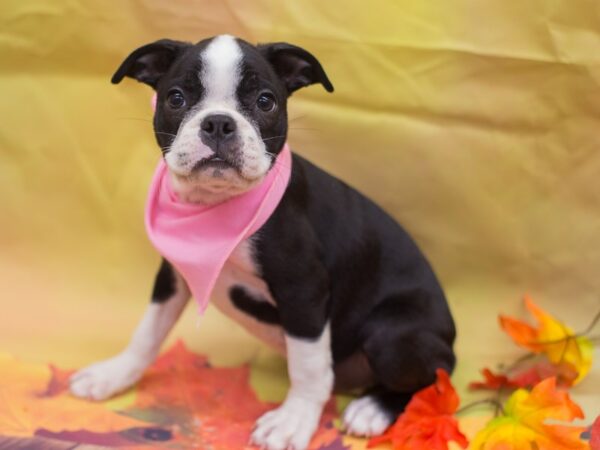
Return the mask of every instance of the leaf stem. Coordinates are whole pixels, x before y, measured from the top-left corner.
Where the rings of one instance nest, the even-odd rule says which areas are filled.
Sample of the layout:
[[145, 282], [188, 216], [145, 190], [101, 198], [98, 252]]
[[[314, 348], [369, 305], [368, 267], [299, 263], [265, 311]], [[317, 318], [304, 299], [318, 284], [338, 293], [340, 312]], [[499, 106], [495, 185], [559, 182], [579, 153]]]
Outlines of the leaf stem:
[[590, 324], [580, 335], [585, 335], [591, 332], [600, 320], [600, 312], [599, 310]]
[[485, 399], [472, 402], [462, 407], [455, 412], [455, 414], [459, 414], [464, 412], [474, 407], [485, 404], [493, 405], [495, 408], [495, 415], [497, 415], [497, 411], [501, 411], [504, 415], [504, 411], [501, 403], [498, 399], [494, 398]]

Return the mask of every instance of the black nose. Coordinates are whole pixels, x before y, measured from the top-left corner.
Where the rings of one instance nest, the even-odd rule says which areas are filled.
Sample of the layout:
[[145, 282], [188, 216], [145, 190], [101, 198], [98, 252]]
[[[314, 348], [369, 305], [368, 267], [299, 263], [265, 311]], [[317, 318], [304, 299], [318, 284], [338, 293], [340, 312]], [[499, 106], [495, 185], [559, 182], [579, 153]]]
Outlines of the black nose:
[[227, 140], [231, 138], [235, 135], [236, 127], [235, 121], [230, 116], [223, 114], [213, 114], [215, 115], [210, 115], [204, 118], [200, 126], [200, 136], [205, 144], [210, 146]]

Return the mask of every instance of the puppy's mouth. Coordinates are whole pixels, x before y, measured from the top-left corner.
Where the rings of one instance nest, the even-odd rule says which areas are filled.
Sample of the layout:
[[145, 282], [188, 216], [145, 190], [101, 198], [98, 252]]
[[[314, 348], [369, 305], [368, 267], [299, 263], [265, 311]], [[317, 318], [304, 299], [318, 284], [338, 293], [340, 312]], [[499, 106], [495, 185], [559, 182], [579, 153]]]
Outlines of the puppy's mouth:
[[226, 172], [235, 173], [236, 177], [247, 182], [255, 182], [256, 179], [247, 177], [244, 171], [244, 167], [242, 161], [238, 158], [234, 156], [230, 158], [225, 158], [215, 155], [203, 159], [194, 164], [186, 178], [192, 178], [197, 174], [202, 174], [207, 175], [212, 178], [222, 178], [226, 176]]
[[215, 155], [209, 157], [197, 162], [192, 168], [192, 172], [195, 172], [206, 169], [221, 169], [219, 170], [233, 169], [239, 172], [239, 164], [227, 160]]

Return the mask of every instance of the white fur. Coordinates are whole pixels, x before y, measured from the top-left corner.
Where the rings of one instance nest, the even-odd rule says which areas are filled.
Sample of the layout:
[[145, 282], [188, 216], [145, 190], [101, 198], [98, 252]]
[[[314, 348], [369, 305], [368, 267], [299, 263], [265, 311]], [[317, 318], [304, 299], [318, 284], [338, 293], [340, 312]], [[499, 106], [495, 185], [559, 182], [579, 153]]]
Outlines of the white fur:
[[334, 376], [332, 366], [332, 361], [330, 337], [330, 328], [328, 324], [319, 338], [315, 341], [295, 338], [286, 334], [285, 338], [288, 361], [288, 369], [291, 385], [286, 398], [280, 407], [265, 414], [257, 421], [255, 429], [251, 437], [253, 443], [268, 450], [303, 450], [307, 448], [312, 437], [317, 428], [324, 405], [330, 396], [333, 385]]
[[344, 412], [343, 419], [344, 425], [348, 433], [358, 436], [370, 437], [381, 434], [390, 426], [392, 421], [388, 414], [382, 409], [372, 396], [364, 396], [352, 401], [348, 406]]
[[[228, 35], [222, 35], [213, 39], [200, 55], [203, 67], [199, 76], [205, 92], [201, 102], [195, 106], [183, 121], [165, 159], [171, 172], [174, 188], [180, 199], [187, 202], [216, 203], [241, 193], [255, 186], [270, 169], [271, 158], [256, 128], [240, 111], [236, 95], [237, 88], [241, 80], [240, 67], [243, 55], [240, 46], [233, 37]], [[214, 114], [226, 114], [235, 120], [240, 147], [241, 168], [239, 173], [233, 169], [217, 170], [209, 168], [193, 171], [195, 165], [213, 154], [212, 150], [202, 142], [199, 133], [201, 124], [205, 117]]]
[[211, 298], [211, 303], [216, 306], [219, 310], [245, 328], [249, 333], [258, 338], [282, 354], [286, 354], [283, 331], [280, 326], [263, 323], [236, 308], [231, 301], [229, 294], [230, 289], [234, 286], [241, 286], [258, 300], [263, 299], [271, 304], [275, 305], [272, 295], [268, 287], [260, 275], [260, 269], [256, 264], [252, 256], [254, 251], [252, 239], [245, 240], [234, 250], [224, 266], [215, 285]]
[[202, 66], [200, 78], [205, 90], [205, 95], [201, 104], [201, 109], [210, 109], [237, 110], [238, 106], [236, 98], [236, 91], [240, 81], [241, 75], [241, 64], [243, 55], [240, 47], [233, 36], [227, 35], [221, 35], [214, 38], [212, 41], [201, 54]]
[[188, 301], [190, 296], [190, 291], [181, 277], [177, 276], [176, 293], [164, 303], [152, 303], [148, 306], [145, 314], [135, 331], [129, 344], [124, 351], [112, 358], [91, 365], [79, 371], [70, 378], [70, 390], [75, 396], [96, 400], [103, 400], [130, 387], [139, 380], [145, 370], [155, 359], [165, 338], [176, 322]]

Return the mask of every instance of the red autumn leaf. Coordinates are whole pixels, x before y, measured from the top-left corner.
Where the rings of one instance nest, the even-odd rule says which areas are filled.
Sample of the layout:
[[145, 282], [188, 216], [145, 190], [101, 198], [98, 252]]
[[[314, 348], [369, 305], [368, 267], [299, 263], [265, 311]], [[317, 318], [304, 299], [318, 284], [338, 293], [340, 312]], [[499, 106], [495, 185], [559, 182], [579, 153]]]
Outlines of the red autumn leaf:
[[542, 360], [532, 365], [525, 370], [516, 373], [510, 377], [511, 381], [518, 387], [531, 388], [543, 380], [551, 377], [555, 377], [557, 381], [557, 385], [561, 387], [572, 387], [578, 376], [577, 370], [571, 365], [567, 363], [554, 364], [546, 360]]
[[483, 389], [498, 390], [506, 388], [517, 388], [522, 386], [517, 383], [513, 380], [509, 379], [508, 375], [501, 374], [497, 374], [493, 373], [490, 369], [484, 368], [481, 372], [484, 377], [484, 381], [480, 382], [472, 382], [469, 384], [469, 388], [474, 390], [479, 389]]
[[[206, 358], [189, 352], [180, 340], [165, 353], [161, 355], [138, 384], [136, 391], [135, 409], [143, 411], [145, 415], [157, 415], [163, 425], [172, 425], [176, 427], [175, 437], [181, 443], [189, 447], [200, 448], [211, 448], [217, 450], [238, 450], [246, 447], [252, 429], [256, 420], [263, 414], [277, 405], [259, 401], [249, 383], [250, 369], [248, 365], [231, 368], [212, 368]], [[325, 409], [320, 426], [311, 444], [312, 449], [321, 448], [342, 439], [340, 432], [330, 426], [336, 416], [335, 402], [331, 400]]]
[[211, 368], [206, 357], [189, 352], [182, 342], [178, 341], [151, 366], [137, 386], [136, 406], [141, 409], [159, 409], [167, 412], [176, 411], [179, 419], [183, 416], [192, 421], [201, 421], [206, 426], [210, 423], [217, 422], [221, 425], [226, 422], [231, 424], [243, 425], [243, 429], [250, 429], [256, 418], [276, 405], [260, 402], [248, 383], [250, 370], [248, 365], [231, 368]]
[[591, 437], [590, 442], [591, 450], [600, 450], [600, 416], [598, 416], [595, 421], [591, 429]]
[[396, 422], [384, 435], [370, 439], [368, 444], [369, 448], [384, 442], [390, 442], [395, 450], [447, 450], [449, 441], [456, 441], [461, 447], [466, 448], [468, 444], [466, 437], [460, 432], [457, 420], [453, 415], [456, 411], [460, 401], [458, 395], [450, 382], [449, 376], [443, 369], [437, 369], [437, 381], [432, 385], [416, 393]]
[[554, 364], [546, 360], [540, 360], [520, 370], [513, 370], [510, 375], [504, 374], [497, 374], [486, 368], [481, 371], [485, 380], [478, 382], [473, 382], [469, 384], [469, 388], [474, 390], [481, 389], [497, 390], [504, 389], [531, 388], [546, 378], [555, 377], [557, 380], [557, 385], [563, 387], [571, 387], [578, 375], [576, 369], [568, 363]]
[[64, 370], [57, 367], [50, 363], [48, 366], [51, 372], [51, 378], [44, 392], [40, 393], [40, 397], [52, 397], [60, 394], [67, 391], [69, 387], [69, 379], [76, 370]]

